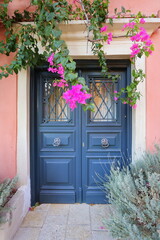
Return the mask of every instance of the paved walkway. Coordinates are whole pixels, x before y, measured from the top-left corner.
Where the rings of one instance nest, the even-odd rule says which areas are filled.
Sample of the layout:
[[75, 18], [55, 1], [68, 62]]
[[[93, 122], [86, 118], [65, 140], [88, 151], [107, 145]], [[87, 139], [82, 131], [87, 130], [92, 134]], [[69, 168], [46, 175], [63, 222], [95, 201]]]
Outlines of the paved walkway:
[[103, 223], [103, 219], [107, 217], [108, 207], [107, 205], [98, 205], [76, 204], [42, 204], [34, 209], [34, 211], [29, 211], [21, 226], [15, 236], [13, 240], [114, 240], [110, 236], [108, 232], [105, 228]]

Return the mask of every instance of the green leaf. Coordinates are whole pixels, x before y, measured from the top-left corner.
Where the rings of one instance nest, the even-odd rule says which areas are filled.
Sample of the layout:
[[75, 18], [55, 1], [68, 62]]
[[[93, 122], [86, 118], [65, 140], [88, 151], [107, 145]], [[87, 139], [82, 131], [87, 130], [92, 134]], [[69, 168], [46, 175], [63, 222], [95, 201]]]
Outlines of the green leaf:
[[55, 40], [53, 44], [53, 46], [56, 48], [54, 49], [59, 49], [62, 45], [64, 42], [63, 40]]
[[48, 13], [47, 11], [46, 16], [46, 20], [49, 21], [50, 21], [55, 17], [55, 13], [54, 12]]
[[[59, 30], [54, 29], [53, 28], [52, 33], [55, 38], [59, 38], [61, 36], [62, 32], [63, 31]], [[51, 26], [50, 25], [50, 27], [51, 27]]]
[[66, 58], [61, 58], [61, 64], [65, 67], [68, 61], [68, 59]]
[[130, 86], [127, 86], [126, 88], [129, 93], [131, 90], [132, 90]]
[[87, 104], [83, 105], [83, 110], [86, 111], [88, 110], [94, 112], [95, 110], [94, 104], [92, 103]]
[[126, 13], [126, 11], [125, 7], [121, 6], [121, 9], [122, 13]]
[[86, 82], [84, 78], [82, 77], [78, 77], [78, 83], [84, 85], [86, 84]]
[[65, 64], [67, 65], [66, 66], [69, 70], [74, 71], [76, 67], [76, 63], [74, 61], [70, 63]]
[[149, 52], [145, 52], [145, 56], [148, 57], [149, 56]]
[[40, 0], [33, 0], [31, 1], [32, 5], [38, 5], [38, 1]]
[[115, 15], [117, 12], [117, 8], [115, 8], [114, 11]]
[[65, 78], [68, 82], [68, 80], [71, 81], [77, 79], [78, 75], [77, 73], [69, 73], [65, 75]]
[[47, 25], [44, 30], [44, 33], [48, 38], [51, 33], [52, 35], [52, 30], [53, 32], [52, 27], [51, 25]]
[[14, 68], [14, 71], [17, 75], [18, 73], [18, 69], [16, 68]]

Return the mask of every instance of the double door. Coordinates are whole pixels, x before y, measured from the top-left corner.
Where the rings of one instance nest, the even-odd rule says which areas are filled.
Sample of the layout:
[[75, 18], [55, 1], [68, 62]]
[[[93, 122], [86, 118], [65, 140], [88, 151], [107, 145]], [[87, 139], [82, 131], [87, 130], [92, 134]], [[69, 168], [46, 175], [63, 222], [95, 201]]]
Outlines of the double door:
[[37, 201], [48, 203], [73, 203], [77, 202], [96, 203], [106, 203], [107, 200], [103, 185], [107, 178], [105, 177], [109, 174], [111, 165], [124, 161], [124, 156], [128, 156], [130, 152], [128, 128], [128, 113], [127, 106], [118, 102], [114, 101], [114, 92], [127, 84], [126, 69], [115, 68], [112, 74], [120, 77], [114, 82], [108, 78], [103, 78], [98, 67], [93, 69], [82, 65], [77, 70], [81, 76], [85, 77], [91, 93], [94, 104], [94, 112], [86, 111], [85, 113], [80, 105], [73, 112], [68, 106], [62, 97], [62, 95], [65, 89], [53, 87], [52, 83], [54, 76], [49, 73], [44, 69], [37, 69], [35, 76], [36, 116], [35, 126], [36, 130], [34, 145], [36, 150], [35, 170], [36, 194]]

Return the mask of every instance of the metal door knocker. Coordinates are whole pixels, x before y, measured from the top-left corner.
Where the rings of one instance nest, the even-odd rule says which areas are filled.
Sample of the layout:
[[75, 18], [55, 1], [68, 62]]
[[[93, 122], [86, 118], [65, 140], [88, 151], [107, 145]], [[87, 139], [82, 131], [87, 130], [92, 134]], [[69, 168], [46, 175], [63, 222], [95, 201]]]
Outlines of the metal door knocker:
[[108, 139], [104, 138], [102, 139], [101, 140], [101, 146], [104, 148], [108, 148], [109, 147], [109, 143]]
[[53, 145], [55, 147], [56, 147], [60, 146], [61, 142], [60, 138], [54, 138], [52, 146]]

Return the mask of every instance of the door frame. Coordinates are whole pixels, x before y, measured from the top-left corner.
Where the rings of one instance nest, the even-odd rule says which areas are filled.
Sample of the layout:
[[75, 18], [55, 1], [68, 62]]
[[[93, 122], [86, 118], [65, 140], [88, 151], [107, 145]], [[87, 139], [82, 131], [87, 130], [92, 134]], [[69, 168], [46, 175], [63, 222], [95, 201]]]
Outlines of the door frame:
[[[36, 87], [35, 74], [36, 70], [43, 70], [47, 68], [47, 65], [46, 65], [31, 69], [30, 74], [30, 167], [31, 189], [31, 204], [34, 205], [36, 201], [37, 198], [38, 200], [38, 184], [36, 184], [37, 178], [36, 166], [37, 152], [36, 147], [35, 149], [36, 143], [36, 138], [37, 130], [36, 126], [37, 120], [36, 110], [37, 112], [36, 99], [37, 98], [36, 91]], [[126, 72], [127, 82], [128, 85], [131, 81], [131, 65], [129, 60], [108, 60], [107, 62], [108, 66], [111, 71], [115, 69], [125, 69]], [[127, 109], [127, 140], [127, 149], [129, 149], [129, 151], [128, 155], [131, 156], [132, 146], [132, 112], [130, 107], [126, 105]], [[95, 69], [99, 70], [101, 69], [99, 65], [97, 60], [75, 60], [77, 63], [77, 69]]]

